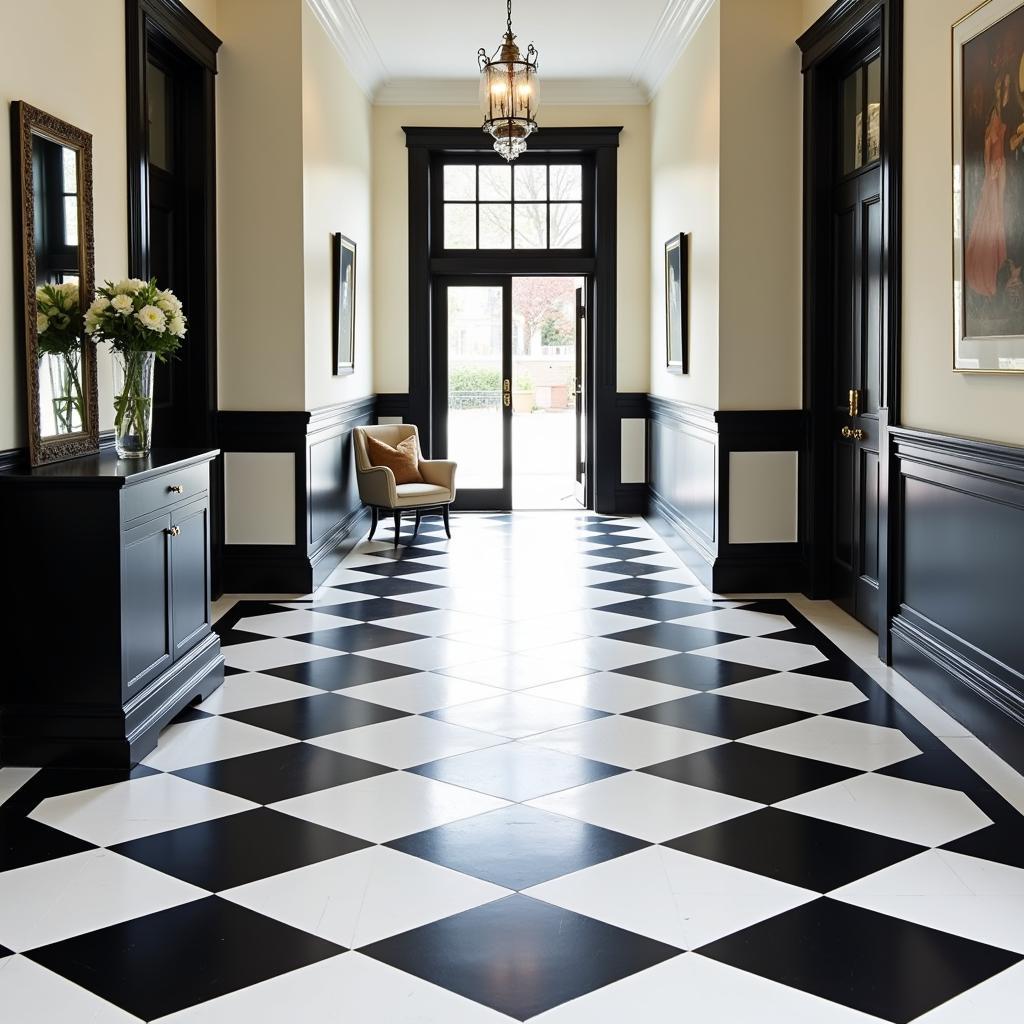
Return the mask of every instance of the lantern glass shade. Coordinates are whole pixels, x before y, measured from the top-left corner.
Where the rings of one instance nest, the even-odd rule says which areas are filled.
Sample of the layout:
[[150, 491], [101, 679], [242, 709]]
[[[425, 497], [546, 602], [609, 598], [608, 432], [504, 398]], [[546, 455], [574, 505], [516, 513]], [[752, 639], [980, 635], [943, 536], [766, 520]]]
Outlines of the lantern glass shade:
[[537, 70], [537, 53], [531, 45], [524, 59], [510, 30], [506, 35], [504, 43], [494, 58], [488, 58], [484, 51], [480, 51], [481, 76], [480, 83], [480, 104], [484, 119], [483, 127], [494, 139], [494, 149], [508, 161], [512, 161], [526, 149], [526, 140], [538, 128], [536, 119], [540, 101], [540, 85]]

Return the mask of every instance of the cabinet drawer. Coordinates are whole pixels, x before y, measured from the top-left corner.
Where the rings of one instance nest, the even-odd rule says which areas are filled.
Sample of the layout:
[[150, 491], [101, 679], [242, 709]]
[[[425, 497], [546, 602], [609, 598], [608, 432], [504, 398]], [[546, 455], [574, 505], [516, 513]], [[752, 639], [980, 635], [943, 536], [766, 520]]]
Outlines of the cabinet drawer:
[[123, 520], [128, 521], [203, 494], [208, 490], [208, 464], [204, 463], [173, 471], [124, 488], [122, 492], [122, 506]]

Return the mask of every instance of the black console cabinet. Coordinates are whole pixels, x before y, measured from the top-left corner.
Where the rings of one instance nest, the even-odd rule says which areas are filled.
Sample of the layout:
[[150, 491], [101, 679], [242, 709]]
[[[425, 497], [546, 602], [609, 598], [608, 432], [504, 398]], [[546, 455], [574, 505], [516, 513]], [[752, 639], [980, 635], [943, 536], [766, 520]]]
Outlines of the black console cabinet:
[[110, 452], [0, 475], [0, 543], [10, 606], [6, 653], [9, 660], [0, 683], [0, 765], [54, 765], [74, 767], [125, 768], [135, 764], [156, 746], [160, 729], [190, 703], [213, 692], [223, 682], [223, 655], [211, 621], [209, 471], [217, 451], [157, 451], [144, 460], [119, 460]]

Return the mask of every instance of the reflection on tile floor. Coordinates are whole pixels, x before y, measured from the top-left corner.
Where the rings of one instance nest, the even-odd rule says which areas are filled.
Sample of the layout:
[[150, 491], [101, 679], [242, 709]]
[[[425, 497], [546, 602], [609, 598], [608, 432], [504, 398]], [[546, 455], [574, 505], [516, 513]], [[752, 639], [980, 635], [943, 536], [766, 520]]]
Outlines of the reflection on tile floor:
[[642, 520], [555, 512], [454, 517], [452, 541], [428, 519], [413, 544], [361, 543], [313, 596], [232, 602], [218, 624], [230, 672], [222, 689], [170, 726], [143, 765], [126, 774], [0, 769], [0, 1018], [5, 1024], [139, 1021], [388, 1024], [607, 1024], [629, 1020], [653, 1024], [981, 1023], [1013, 1020], [1024, 1000], [1024, 819], [1017, 809], [1022, 781], [897, 676], [871, 664], [868, 649], [834, 609], [778, 599], [723, 600], [703, 589]]

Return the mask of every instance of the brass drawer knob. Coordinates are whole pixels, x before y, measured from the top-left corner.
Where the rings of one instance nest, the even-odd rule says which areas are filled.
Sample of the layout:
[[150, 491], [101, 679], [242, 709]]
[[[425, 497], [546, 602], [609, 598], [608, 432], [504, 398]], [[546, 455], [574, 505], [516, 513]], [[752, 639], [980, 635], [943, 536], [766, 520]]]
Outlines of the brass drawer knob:
[[184, 489], [183, 485], [179, 484], [170, 484], [167, 490], [171, 493], [182, 494]]
[[172, 526], [165, 531], [168, 535], [172, 537], [176, 537], [180, 535], [180, 527], [176, 526]]
[[860, 428], [852, 428], [848, 426], [843, 426], [841, 430], [841, 436], [846, 439], [863, 440], [865, 439], [866, 435], [864, 430]]

